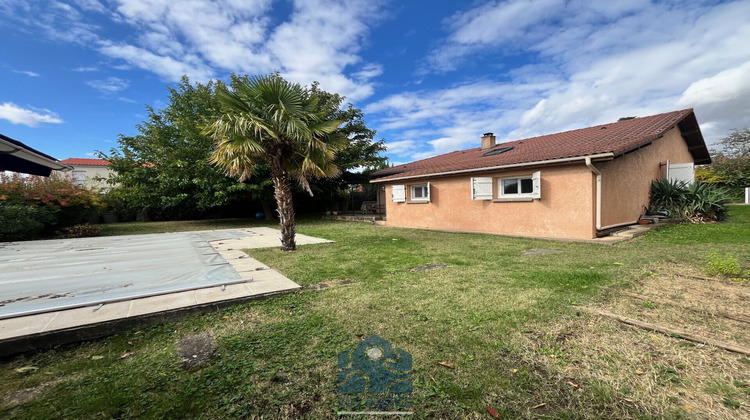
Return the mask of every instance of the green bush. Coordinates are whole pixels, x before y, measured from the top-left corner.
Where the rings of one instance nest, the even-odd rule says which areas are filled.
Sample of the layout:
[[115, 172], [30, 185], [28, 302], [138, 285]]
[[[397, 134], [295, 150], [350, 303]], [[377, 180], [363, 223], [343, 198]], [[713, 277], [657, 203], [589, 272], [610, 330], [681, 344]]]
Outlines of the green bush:
[[[8, 227], [8, 233], [21, 225], [33, 228], [28, 236], [21, 231], [17, 232], [25, 238], [34, 237], [43, 233], [50, 234], [56, 229], [83, 223], [92, 216], [100, 213], [103, 206], [98, 193], [83, 186], [77, 186], [71, 178], [63, 176], [42, 177], [0, 174], [0, 203], [7, 206], [20, 206], [24, 209], [32, 208], [37, 210], [30, 210], [30, 216], [27, 217], [17, 211], [17, 207], [7, 211], [6, 219], [2, 222], [14, 228]], [[5, 240], [22, 239], [15, 236]]]
[[709, 275], [721, 275], [729, 277], [739, 277], [742, 273], [742, 269], [737, 259], [730, 254], [726, 254], [724, 257], [720, 257], [716, 252], [713, 252], [709, 255], [705, 270]]
[[0, 202], [0, 241], [9, 241], [33, 239], [37, 237], [56, 221], [51, 211], [45, 207], [34, 207], [29, 205], [19, 204], [9, 204]]
[[674, 217], [695, 223], [726, 220], [728, 216], [728, 208], [729, 198], [725, 189], [714, 184], [696, 182], [689, 185], [685, 182], [673, 181], [665, 179], [652, 181], [649, 200], [649, 210], [653, 211], [668, 210]]

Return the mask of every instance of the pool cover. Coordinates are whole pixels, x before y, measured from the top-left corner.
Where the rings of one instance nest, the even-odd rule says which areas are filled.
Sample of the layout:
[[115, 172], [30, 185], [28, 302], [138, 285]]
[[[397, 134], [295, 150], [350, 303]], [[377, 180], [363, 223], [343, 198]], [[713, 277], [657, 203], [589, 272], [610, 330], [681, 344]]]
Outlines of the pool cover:
[[191, 289], [235, 283], [242, 280], [237, 272], [207, 241], [233, 239], [252, 235], [234, 230], [221, 231], [172, 233], [5, 243], [0, 243], [0, 319], [142, 297]]

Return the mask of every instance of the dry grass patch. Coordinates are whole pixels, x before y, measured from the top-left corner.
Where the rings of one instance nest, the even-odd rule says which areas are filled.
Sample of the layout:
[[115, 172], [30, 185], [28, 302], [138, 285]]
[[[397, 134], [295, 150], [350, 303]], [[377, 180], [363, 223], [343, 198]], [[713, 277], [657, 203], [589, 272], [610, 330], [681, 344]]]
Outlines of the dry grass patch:
[[[572, 383], [580, 385], [581, 392], [599, 400], [610, 400], [613, 415], [619, 418], [632, 418], [633, 413], [645, 412], [662, 417], [689, 417], [731, 419], [750, 417], [750, 361], [747, 356], [709, 345], [700, 344], [645, 330], [583, 311], [583, 316], [565, 319], [545, 330], [544, 334], [527, 335], [527, 340], [536, 351], [546, 370], [563, 382], [570, 378]], [[596, 308], [649, 323], [687, 331], [693, 334], [750, 348], [750, 324], [714, 315], [717, 310], [747, 316], [746, 303], [750, 297], [750, 287], [727, 280], [706, 278], [689, 267], [667, 263], [649, 267], [637, 280], [634, 292], [653, 299], [640, 299], [613, 291], [605, 294]]]

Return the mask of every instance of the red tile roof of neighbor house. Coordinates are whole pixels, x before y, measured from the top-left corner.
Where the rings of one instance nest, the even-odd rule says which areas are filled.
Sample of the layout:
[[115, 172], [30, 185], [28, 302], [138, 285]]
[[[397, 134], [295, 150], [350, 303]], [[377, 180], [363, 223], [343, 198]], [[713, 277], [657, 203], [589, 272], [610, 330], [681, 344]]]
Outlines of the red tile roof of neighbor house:
[[72, 165], [95, 166], [109, 166], [109, 161], [101, 159], [85, 158], [68, 158], [60, 162], [62, 163]]
[[[451, 173], [475, 172], [506, 167], [551, 164], [556, 160], [608, 154], [602, 159], [612, 159], [645, 146], [664, 135], [668, 131], [678, 126], [697, 165], [711, 162], [703, 137], [692, 108], [645, 117], [626, 120], [553, 134], [502, 143], [488, 149], [476, 148], [453, 152], [381, 170], [373, 173], [373, 182], [453, 174]], [[508, 147], [513, 148], [501, 153], [500, 149]]]

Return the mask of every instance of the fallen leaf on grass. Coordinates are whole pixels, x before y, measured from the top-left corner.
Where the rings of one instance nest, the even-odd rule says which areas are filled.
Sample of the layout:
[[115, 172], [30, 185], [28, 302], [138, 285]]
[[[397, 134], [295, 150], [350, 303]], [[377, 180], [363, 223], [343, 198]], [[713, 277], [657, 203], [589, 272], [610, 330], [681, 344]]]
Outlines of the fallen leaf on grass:
[[546, 406], [546, 403], [542, 403], [538, 404], [532, 407], [532, 409], [536, 409], [541, 408]]
[[454, 369], [454, 365], [450, 363], [442, 361], [440, 362], [437, 363], [437, 364], [445, 367], [450, 369]]
[[104, 358], [104, 356], [99, 355], [95, 355], [90, 358], [93, 360], [100, 360]]
[[691, 405], [687, 404], [685, 404], [684, 407], [689, 410], [691, 410], [694, 408]]
[[500, 417], [499, 413], [492, 408], [488, 406], [485, 406], [486, 410], [489, 412], [492, 417], [496, 418], [500, 418]]
[[636, 370], [635, 372], [637, 375], [641, 375], [644, 374], [644, 371], [640, 370]]
[[119, 359], [126, 359], [132, 356], [136, 352], [132, 351], [128, 351], [121, 355]]
[[580, 386], [579, 385], [572, 382], [573, 381], [568, 381], [567, 384], [575, 388], [575, 389], [579, 389]]
[[19, 368], [18, 369], [17, 367], [16, 372], [21, 373], [25, 373], [32, 372], [38, 370], [38, 367], [32, 366], [27, 366]]
[[222, 316], [222, 319], [229, 319], [229, 316]]

